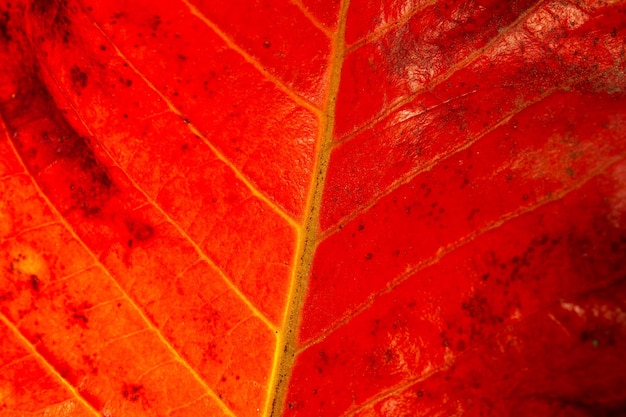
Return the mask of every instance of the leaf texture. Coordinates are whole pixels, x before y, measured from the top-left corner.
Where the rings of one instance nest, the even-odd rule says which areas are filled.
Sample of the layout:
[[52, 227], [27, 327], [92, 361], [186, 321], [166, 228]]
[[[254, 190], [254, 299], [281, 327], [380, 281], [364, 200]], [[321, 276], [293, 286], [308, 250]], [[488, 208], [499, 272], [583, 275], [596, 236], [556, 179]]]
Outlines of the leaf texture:
[[303, 0], [159, 1], [22, 0], [0, 3], [0, 416], [545, 416], [617, 416], [626, 411], [626, 160], [626, 5], [620, 1], [539, 1]]

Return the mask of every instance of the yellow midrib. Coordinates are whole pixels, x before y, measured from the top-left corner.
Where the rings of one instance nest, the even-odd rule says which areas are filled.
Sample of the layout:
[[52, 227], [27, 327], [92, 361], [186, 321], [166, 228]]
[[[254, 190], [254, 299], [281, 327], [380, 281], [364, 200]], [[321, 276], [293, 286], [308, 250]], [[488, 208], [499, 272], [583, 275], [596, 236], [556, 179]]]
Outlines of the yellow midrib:
[[341, 5], [337, 30], [333, 39], [328, 92], [325, 106], [320, 122], [317, 155], [313, 178], [310, 186], [306, 212], [308, 214], [304, 223], [304, 230], [300, 231], [296, 251], [296, 258], [283, 324], [278, 333], [275, 360], [268, 390], [268, 399], [264, 415], [271, 417], [280, 417], [283, 412], [290, 378], [296, 354], [297, 331], [299, 327], [304, 299], [308, 285], [308, 281], [318, 241], [321, 201], [331, 152], [335, 120], [335, 110], [345, 52], [345, 29], [349, 0], [344, 0]]

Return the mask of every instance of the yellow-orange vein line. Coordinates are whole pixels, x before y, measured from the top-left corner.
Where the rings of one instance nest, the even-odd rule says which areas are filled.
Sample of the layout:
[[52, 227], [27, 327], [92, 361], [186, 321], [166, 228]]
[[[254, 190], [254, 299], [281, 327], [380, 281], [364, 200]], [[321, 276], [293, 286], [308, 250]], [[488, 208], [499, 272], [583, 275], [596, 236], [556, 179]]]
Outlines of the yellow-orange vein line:
[[16, 172], [18, 173], [14, 173], [6, 175], [2, 177], [0, 177], [0, 181], [4, 182], [12, 179], [15, 177], [19, 177], [21, 175], [27, 174], [23, 172]]
[[325, 106], [324, 117], [321, 121], [319, 129], [318, 154], [307, 201], [307, 215], [305, 229], [299, 237], [296, 265], [292, 277], [283, 324], [278, 335], [276, 354], [269, 392], [269, 397], [264, 416], [278, 417], [282, 415], [285, 404], [290, 378], [296, 355], [297, 335], [310, 274], [317, 246], [322, 196], [332, 149], [332, 144], [335, 121], [335, 110], [345, 52], [345, 33], [347, 13], [349, 6], [349, 0], [343, 0], [341, 6], [337, 31], [333, 40], [333, 53], [331, 58], [329, 75], [330, 79]]
[[[218, 159], [231, 169], [234, 174], [249, 190], [251, 194], [262, 201], [289, 224], [294, 227], [299, 227], [299, 225], [284, 209], [271, 200], [271, 198], [264, 193], [215, 146], [190, 122], [187, 125], [191, 132], [198, 136]], [[93, 25], [107, 40], [114, 49], [120, 58], [122, 58], [128, 65], [154, 92], [158, 94], [167, 105], [171, 112], [185, 120], [185, 117], [180, 110], [141, 73], [108, 36], [93, 20]]]
[[[73, 272], [57, 277], [54, 281], [49, 283], [48, 286], [53, 289], [55, 286], [63, 285], [64, 282], [72, 279], [82, 274], [83, 274], [92, 269], [96, 269], [100, 266], [94, 263], [85, 267]], [[61, 226], [63, 225], [59, 223], [55, 223]], [[90, 309], [85, 309], [86, 312]]]
[[[52, 221], [50, 222], [38, 224], [37, 225], [22, 229], [14, 235], [10, 235], [4, 236], [1, 240], [0, 238], [0, 242], [3, 242], [14, 238], [25, 233], [31, 232], [43, 229], [49, 226], [61, 224], [57, 221]], [[25, 176], [27, 175], [26, 173]]]
[[294, 102], [307, 109], [319, 117], [322, 111], [315, 105], [308, 100], [297, 94], [288, 86], [283, 83], [280, 79], [273, 75], [254, 58], [239, 46], [214, 23], [207, 18], [203, 13], [187, 0], [181, 0], [189, 9], [191, 13], [203, 22], [211, 29], [233, 50], [243, 57], [244, 60], [250, 64], [279, 89], [289, 96]]
[[39, 353], [33, 345], [4, 314], [0, 314], [0, 321], [12, 331], [16, 336], [25, 346], [27, 350], [44, 368], [58, 379], [63, 387], [69, 391], [78, 401], [81, 404], [93, 415], [100, 417], [101, 415], [91, 403], [79, 393], [77, 389], [72, 386], [66, 379], [62, 377], [60, 373]]
[[165, 415], [170, 416], [176, 411], [181, 410], [182, 410], [194, 404], [200, 402], [204, 397], [205, 399], [206, 395], [201, 396], [176, 407], [168, 409], [168, 413]]
[[[27, 361], [32, 358], [28, 354], [24, 356], [22, 356], [9, 362], [5, 363], [1, 366], [0, 367], [0, 372], [4, 372], [4, 369]], [[0, 316], [3, 316], [1, 312]]]
[[327, 37], [332, 38], [332, 32], [325, 26], [305, 7], [300, 0], [291, 0], [291, 3], [295, 5], [312, 24], [326, 35]]
[[298, 354], [312, 346], [319, 343], [332, 333], [352, 320], [353, 318], [373, 304], [375, 300], [381, 296], [390, 292], [399, 285], [410, 278], [418, 272], [438, 262], [445, 256], [470, 243], [480, 236], [490, 231], [497, 229], [512, 220], [521, 216], [532, 212], [550, 203], [561, 199], [572, 192], [580, 188], [593, 178], [603, 173], [606, 169], [624, 159], [624, 154], [613, 158], [594, 170], [580, 181], [576, 183], [571, 187], [552, 194], [538, 201], [533, 205], [508, 213], [482, 228], [475, 231], [451, 244], [441, 248], [429, 259], [422, 261], [413, 267], [409, 267], [407, 271], [391, 282], [383, 289], [372, 295], [363, 303], [335, 323], [323, 334], [301, 346], [297, 351]]
[[[59, 222], [70, 234], [86, 251], [91, 257], [95, 264], [99, 265], [104, 273], [108, 276], [116, 289], [128, 300], [129, 304], [145, 324], [148, 330], [152, 331], [163, 345], [170, 353], [190, 374], [206, 391], [229, 416], [236, 417], [233, 413], [223, 402], [219, 397], [204, 380], [175, 349], [151, 320], [146, 315], [136, 302], [119, 283], [114, 277], [112, 273], [107, 269], [90, 249], [56, 208], [37, 184], [31, 176], [31, 183], [46, 204], [57, 218], [59, 218]], [[12, 141], [9, 141], [10, 147], [26, 171], [26, 167], [21, 160], [17, 151]]]

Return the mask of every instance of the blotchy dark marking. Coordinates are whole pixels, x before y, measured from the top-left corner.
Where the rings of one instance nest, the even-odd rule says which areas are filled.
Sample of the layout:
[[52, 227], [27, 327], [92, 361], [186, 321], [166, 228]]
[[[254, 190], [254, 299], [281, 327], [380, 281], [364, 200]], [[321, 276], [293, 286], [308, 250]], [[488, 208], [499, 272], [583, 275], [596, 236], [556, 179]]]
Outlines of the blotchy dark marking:
[[466, 311], [469, 316], [477, 320], [482, 324], [488, 322], [491, 315], [491, 310], [486, 296], [480, 292], [477, 292], [469, 298], [467, 302], [462, 302], [462, 309]]
[[159, 28], [162, 22], [160, 16], [158, 15], [154, 15], [151, 22], [151, 28], [153, 32], [156, 32]]
[[88, 74], [83, 71], [75, 64], [70, 71], [70, 76], [73, 87], [75, 91], [79, 92], [87, 86], [88, 80]]
[[93, 306], [89, 303], [85, 302], [77, 306], [68, 306], [65, 308], [71, 312], [69, 323], [72, 325], [77, 325], [83, 328], [86, 328], [89, 321], [85, 311]]
[[12, 38], [8, 31], [8, 25], [10, 18], [8, 11], [3, 11], [0, 15], [0, 39], [9, 42]]
[[44, 28], [42, 35], [48, 38], [60, 36], [64, 44], [68, 43], [71, 35], [70, 27], [71, 21], [68, 16], [67, 9], [67, 0], [34, 0], [31, 4], [30, 11], [35, 15], [29, 18], [39, 21], [40, 27]]
[[[78, 134], [70, 125], [38, 77], [36, 68], [30, 77], [23, 79], [14, 100], [0, 104], [0, 113], [12, 134], [13, 140], [20, 156], [29, 171], [63, 214], [80, 209], [86, 217], [98, 215], [118, 190], [109, 174], [108, 168], [99, 162], [94, 152], [91, 140]], [[34, 120], [39, 120], [35, 126], [42, 126], [34, 130], [38, 136], [19, 134], [20, 130]], [[76, 66], [73, 70], [73, 82], [82, 87], [87, 82], [80, 69]], [[64, 167], [61, 176], [52, 176], [43, 174], [49, 167]]]
[[122, 390], [122, 394], [124, 398], [132, 402], [138, 401], [142, 396], [144, 387], [140, 384], [124, 384]]
[[88, 318], [85, 315], [77, 313], [74, 313], [72, 316], [72, 318], [78, 321], [81, 321], [86, 324], [88, 322]]
[[133, 238], [139, 241], [146, 241], [150, 239], [154, 236], [154, 228], [151, 226], [143, 222], [132, 220], [126, 220], [126, 226], [129, 232], [132, 234]]
[[98, 369], [96, 365], [96, 354], [92, 355], [94, 356], [84, 355], [83, 356], [83, 362], [90, 368], [91, 372], [93, 375], [97, 375], [98, 371]]
[[0, 301], [12, 301], [14, 298], [13, 292], [11, 291], [9, 291], [5, 293], [0, 293]]
[[58, 6], [60, 2], [57, 0], [33, 0], [31, 3], [31, 11], [38, 14], [45, 14], [49, 12], [53, 8]]

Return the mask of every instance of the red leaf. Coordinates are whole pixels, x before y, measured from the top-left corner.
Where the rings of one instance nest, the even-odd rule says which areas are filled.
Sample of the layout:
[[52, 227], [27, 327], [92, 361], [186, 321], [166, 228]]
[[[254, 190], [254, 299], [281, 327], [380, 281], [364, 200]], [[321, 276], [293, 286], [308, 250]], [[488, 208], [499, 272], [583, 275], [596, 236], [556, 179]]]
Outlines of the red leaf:
[[41, 0], [2, 3], [0, 13], [0, 322], [0, 415], [119, 416], [485, 416], [618, 416], [626, 411], [626, 112], [626, 9], [621, 1], [397, 1], [245, 0], [188, 2]]

